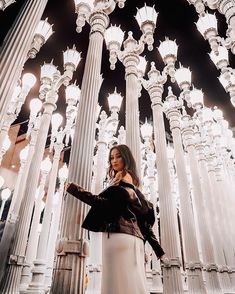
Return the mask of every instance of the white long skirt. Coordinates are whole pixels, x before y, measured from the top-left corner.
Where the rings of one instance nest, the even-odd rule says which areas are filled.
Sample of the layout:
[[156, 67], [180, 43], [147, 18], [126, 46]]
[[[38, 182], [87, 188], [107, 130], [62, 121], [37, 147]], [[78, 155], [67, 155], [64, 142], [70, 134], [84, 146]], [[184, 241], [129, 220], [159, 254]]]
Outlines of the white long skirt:
[[103, 233], [102, 240], [102, 279], [101, 294], [144, 294], [148, 293], [147, 291], [145, 271], [144, 264], [144, 245], [143, 240], [137, 237], [131, 235], [120, 233], [110, 233], [108, 238], [108, 233]]

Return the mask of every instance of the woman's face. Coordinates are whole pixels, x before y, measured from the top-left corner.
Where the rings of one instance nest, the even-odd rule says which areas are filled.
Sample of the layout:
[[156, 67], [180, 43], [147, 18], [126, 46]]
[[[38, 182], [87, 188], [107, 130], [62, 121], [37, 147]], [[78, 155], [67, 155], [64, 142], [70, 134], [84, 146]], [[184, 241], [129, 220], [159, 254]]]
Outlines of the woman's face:
[[123, 170], [124, 166], [123, 160], [120, 153], [119, 153], [118, 149], [114, 148], [111, 152], [110, 159], [111, 165], [113, 169], [114, 170], [118, 172]]

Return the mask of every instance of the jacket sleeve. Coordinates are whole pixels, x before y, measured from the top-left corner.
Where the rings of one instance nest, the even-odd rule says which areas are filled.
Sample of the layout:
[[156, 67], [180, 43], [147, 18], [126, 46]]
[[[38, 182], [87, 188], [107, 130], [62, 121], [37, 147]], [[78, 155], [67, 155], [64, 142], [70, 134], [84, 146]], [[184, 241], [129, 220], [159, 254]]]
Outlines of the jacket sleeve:
[[159, 243], [152, 229], [151, 225], [146, 225], [145, 228], [145, 238], [151, 246], [157, 257], [159, 258], [163, 255], [165, 254], [165, 253]]
[[95, 195], [81, 188], [80, 186], [73, 183], [70, 183], [68, 187], [67, 188], [67, 192], [72, 195], [76, 198], [87, 204], [91, 206], [98, 205], [103, 206], [107, 206], [108, 204], [108, 199], [105, 198], [98, 195]]
[[[137, 206], [141, 206], [141, 203], [139, 201], [137, 196], [134, 191], [128, 190], [119, 186], [113, 186], [98, 195], [95, 195], [89, 192], [84, 190], [83, 188], [78, 185], [74, 183], [70, 183], [68, 187], [67, 188], [67, 192], [83, 202], [91, 206], [98, 206], [104, 209], [109, 208], [112, 206], [117, 208], [123, 205], [125, 205], [125, 203], [130, 203], [133, 205]], [[111, 197], [104, 197], [102, 196], [108, 193], [109, 193]]]

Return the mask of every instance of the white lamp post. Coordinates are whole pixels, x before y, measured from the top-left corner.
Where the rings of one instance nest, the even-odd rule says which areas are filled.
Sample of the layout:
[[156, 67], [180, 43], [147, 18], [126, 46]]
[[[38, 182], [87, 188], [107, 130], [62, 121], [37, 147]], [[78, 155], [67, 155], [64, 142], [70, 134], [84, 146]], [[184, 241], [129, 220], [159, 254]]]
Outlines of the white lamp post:
[[7, 201], [11, 194], [11, 190], [8, 188], [4, 188], [6, 189], [3, 189], [1, 193], [1, 197], [2, 201], [0, 211], [0, 221], [2, 217], [2, 215], [6, 201]]
[[[32, 278], [26, 291], [21, 292], [24, 293], [44, 293], [45, 289], [44, 281], [46, 272], [47, 259], [48, 255], [48, 250], [52, 248], [48, 248], [49, 242], [48, 244], [50, 230], [51, 224], [52, 226], [51, 220], [51, 216], [53, 208], [53, 198], [55, 191], [56, 181], [59, 163], [61, 152], [64, 146], [63, 141], [64, 135], [63, 131], [58, 132], [56, 137], [56, 141], [53, 146], [55, 153], [54, 151], [53, 161], [49, 178], [48, 188], [46, 201], [43, 219], [42, 224], [42, 229], [36, 253], [37, 253], [35, 257], [33, 262], [34, 266], [32, 270]], [[54, 121], [57, 129], [58, 127], [58, 121], [61, 120], [57, 117]], [[51, 251], [50, 254], [54, 254]]]
[[143, 7], [139, 9], [137, 7], [137, 13], [135, 17], [141, 30], [143, 34], [144, 41], [148, 46], [148, 50], [151, 51], [153, 50], [153, 44], [154, 42], [153, 35], [156, 25], [158, 14], [153, 7], [147, 6], [145, 3], [144, 7]]
[[199, 18], [196, 24], [198, 30], [206, 40], [208, 40], [209, 43], [212, 51], [217, 55], [218, 55], [218, 46], [219, 48], [217, 33], [218, 35], [217, 26], [217, 20], [215, 15], [213, 14], [206, 13], [202, 16], [199, 16]]
[[[22, 267], [21, 259], [19, 262], [18, 255], [22, 259], [25, 255], [28, 234], [30, 223], [29, 219], [31, 218], [32, 210], [33, 210], [34, 198], [40, 174], [40, 164], [42, 160], [50, 124], [52, 114], [56, 107], [56, 102], [58, 98], [58, 90], [62, 84], [67, 84], [71, 78], [77, 62], [77, 57], [74, 61], [69, 59], [70, 64], [66, 58], [66, 63], [64, 64], [65, 70], [62, 75], [58, 70], [52, 75], [48, 76], [44, 73], [42, 80], [47, 81], [46, 86], [43, 86], [43, 97], [47, 98], [43, 104], [44, 110], [41, 119], [41, 123], [36, 144], [37, 146], [37, 150], [34, 154], [33, 160], [29, 170], [26, 188], [24, 194], [23, 200], [21, 205], [22, 209], [22, 213], [19, 214], [19, 223], [18, 228], [15, 234], [15, 238], [13, 242], [15, 245], [12, 246], [12, 252], [11, 256], [18, 261], [10, 264], [9, 269], [6, 274], [2, 288], [7, 292], [8, 287], [19, 288], [20, 274]], [[19, 277], [13, 280], [12, 280], [15, 275]]]
[[[156, 26], [157, 14], [154, 7], [146, 6], [145, 6], [137, 10], [136, 19], [142, 32], [142, 36], [138, 42], [134, 39], [131, 32], [128, 33], [128, 38], [123, 42], [124, 50], [120, 51], [123, 39], [123, 34], [120, 28], [114, 27], [111, 26], [106, 32], [106, 41], [107, 47], [110, 52], [110, 59], [111, 69], [114, 69], [117, 58], [122, 62], [125, 67], [126, 89], [126, 120], [127, 144], [131, 149], [137, 163], [137, 170], [140, 170], [141, 162], [140, 149], [139, 117], [138, 115], [139, 111], [138, 100], [139, 93], [138, 80], [138, 69], [137, 67], [140, 61], [139, 56], [144, 51], [144, 45], [147, 44], [149, 50], [153, 50], [153, 34]], [[111, 33], [115, 30], [114, 34]]]
[[54, 145], [54, 143], [58, 129], [61, 124], [63, 120], [63, 116], [62, 115], [58, 113], [54, 113], [52, 116], [51, 123], [52, 128], [51, 129], [51, 136], [50, 145], [49, 149], [51, 153]]
[[[111, 0], [103, 2], [104, 1], [83, 1], [75, 0], [75, 7], [77, 15], [77, 31], [81, 31], [85, 21], [89, 22], [91, 28], [88, 47], [85, 67], [83, 75], [83, 82], [81, 88], [81, 98], [79, 104], [79, 122], [77, 121], [75, 127], [75, 132], [70, 160], [69, 180], [78, 182], [84, 187], [89, 190], [92, 174], [92, 162], [94, 143], [94, 134], [97, 118], [95, 115], [97, 108], [98, 97], [102, 79], [100, 73], [104, 33], [108, 25], [109, 21], [108, 15], [115, 9], [115, 2]], [[84, 293], [85, 285], [84, 275], [85, 271], [85, 259], [87, 256], [87, 242], [81, 228], [82, 217], [84, 209], [84, 204], [68, 196], [65, 200], [63, 208], [62, 218], [62, 228], [57, 250], [57, 260], [54, 272], [53, 283], [51, 291], [56, 293], [61, 291], [65, 293], [72, 291], [76, 293]], [[71, 269], [65, 268], [65, 266], [72, 257], [74, 261]], [[68, 251], [70, 244], [79, 244], [82, 246], [75, 247], [73, 252]], [[73, 219], [78, 219], [78, 226], [72, 226]], [[118, 0], [116, 3], [123, 7], [123, 0]], [[67, 236], [74, 236], [73, 240], [69, 240]], [[77, 170], [83, 170], [85, 173], [77, 173]], [[66, 277], [69, 272], [69, 283]], [[63, 286], [61, 287], [61, 281]]]
[[186, 169], [186, 164], [184, 154], [181, 132], [181, 115], [180, 111], [182, 104], [178, 101], [177, 97], [173, 94], [170, 86], [168, 94], [164, 103], [164, 108], [167, 118], [169, 119], [173, 140], [175, 154], [176, 170], [178, 180], [178, 184], [180, 204], [180, 215], [182, 219], [182, 224], [184, 240], [185, 260], [186, 271], [188, 279], [188, 286], [189, 292], [199, 292], [206, 293], [206, 291], [203, 280], [202, 271], [202, 264], [200, 260], [199, 253], [199, 249], [197, 240], [196, 235], [196, 230], [191, 202], [190, 188], [189, 186]]
[[[18, 220], [20, 208], [21, 206], [22, 200], [25, 190], [29, 169], [33, 157], [40, 121], [39, 116], [35, 121], [35, 123], [31, 133], [31, 139], [30, 137], [28, 156], [26, 160], [25, 156], [27, 152], [27, 149], [20, 153], [21, 163], [21, 168], [20, 168], [16, 183], [8, 216], [4, 229], [0, 245], [0, 259], [3, 261], [0, 264], [1, 275], [5, 270], [4, 265], [6, 262], [9, 250]], [[14, 283], [10, 283], [10, 285], [14, 288]], [[16, 259], [13, 258], [12, 262], [15, 263]], [[26, 162], [23, 169], [24, 161]], [[27, 219], [24, 220], [27, 222]]]
[[165, 72], [171, 77], [171, 81], [174, 82], [175, 80], [175, 63], [177, 59], [177, 56], [178, 46], [175, 41], [170, 40], [169, 38], [165, 38], [165, 41], [161, 42], [158, 48], [158, 49], [163, 60], [166, 65], [164, 69]]
[[42, 203], [43, 201], [42, 200], [44, 196], [45, 192], [44, 190], [47, 176], [51, 169], [52, 163], [51, 165], [51, 160], [47, 156], [41, 163], [40, 169], [41, 171], [41, 176], [39, 186], [36, 191], [34, 205], [34, 211], [31, 226], [26, 253], [25, 261], [23, 269], [21, 274], [20, 289], [20, 293], [23, 293], [27, 288], [29, 284], [31, 277], [31, 271], [33, 266], [33, 262], [36, 256], [38, 244], [38, 237], [39, 237], [37, 228], [38, 228], [41, 213], [44, 206]]
[[40, 110], [42, 106], [42, 103], [40, 99], [36, 98], [32, 98], [30, 102], [29, 109], [30, 107], [30, 114], [26, 136], [28, 138], [30, 135], [33, 125], [38, 113]]
[[[175, 216], [176, 215], [172, 195], [172, 190], [168, 165], [167, 150], [166, 144], [165, 129], [163, 117], [162, 96], [163, 90], [163, 86], [168, 79], [164, 71], [162, 74], [156, 69], [154, 62], [151, 63], [151, 68], [148, 74], [148, 80], [143, 80], [143, 85], [148, 92], [152, 103], [153, 119], [154, 136], [157, 148], [156, 155], [156, 164], [158, 168], [158, 181], [159, 199], [161, 210], [161, 242], [169, 259], [169, 265], [163, 267], [163, 283], [165, 287], [165, 291], [171, 293], [177, 290], [179, 293], [183, 292], [183, 285], [181, 279], [180, 265], [179, 254], [177, 246], [177, 233], [175, 229], [175, 225], [176, 221]], [[166, 279], [169, 274], [173, 278], [170, 280]]]
[[53, 30], [52, 29], [53, 25], [50, 25], [47, 20], [49, 19], [47, 18], [44, 20], [40, 20], [37, 27], [36, 28], [33, 40], [31, 46], [31, 47], [28, 53], [28, 57], [31, 58], [35, 58], [41, 47], [45, 44], [49, 37], [53, 34]]
[[189, 93], [190, 95], [191, 77], [191, 72], [189, 68], [184, 68], [184, 67], [180, 65], [180, 68], [176, 69], [175, 74], [175, 79], [177, 83], [182, 91], [180, 98], [182, 97], [187, 103], [188, 107], [191, 107], [190, 97]]
[[206, 288], [210, 291], [214, 291], [215, 293], [219, 293], [222, 291], [220, 285], [219, 278], [217, 272], [217, 266], [215, 263], [215, 259], [212, 241], [208, 224], [208, 221], [206, 217], [206, 211], [205, 204], [203, 198], [203, 189], [201, 184], [199, 168], [198, 161], [196, 154], [194, 135], [193, 128], [194, 124], [189, 115], [184, 111], [182, 118], [182, 135], [185, 148], [188, 153], [190, 169], [191, 173], [192, 184], [192, 188], [196, 210], [196, 215], [198, 222], [199, 230], [201, 235], [200, 242], [201, 240], [201, 245], [203, 261], [206, 271], [205, 279], [206, 277]]
[[64, 184], [67, 179], [68, 175], [68, 168], [66, 164], [65, 164], [58, 170], [58, 175], [60, 183], [59, 190], [54, 194], [53, 211], [49, 238], [48, 242], [47, 257], [47, 264], [45, 282], [45, 288], [49, 289], [52, 281], [53, 265], [55, 257], [55, 251], [56, 241], [58, 236], [59, 230], [59, 221], [61, 212], [62, 202], [63, 202]]

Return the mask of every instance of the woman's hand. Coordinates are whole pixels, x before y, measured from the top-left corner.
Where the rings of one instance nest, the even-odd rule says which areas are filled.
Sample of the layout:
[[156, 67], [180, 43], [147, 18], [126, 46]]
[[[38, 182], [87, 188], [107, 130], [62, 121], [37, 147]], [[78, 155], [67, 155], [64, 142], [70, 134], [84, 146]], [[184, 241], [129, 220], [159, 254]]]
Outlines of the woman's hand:
[[169, 260], [167, 256], [165, 254], [161, 256], [160, 259], [163, 263], [167, 265], [168, 263], [169, 265]]
[[65, 184], [65, 190], [67, 191], [71, 185], [74, 185], [77, 189], [77, 190], [81, 192], [85, 191], [81, 186], [69, 181], [66, 181]]

